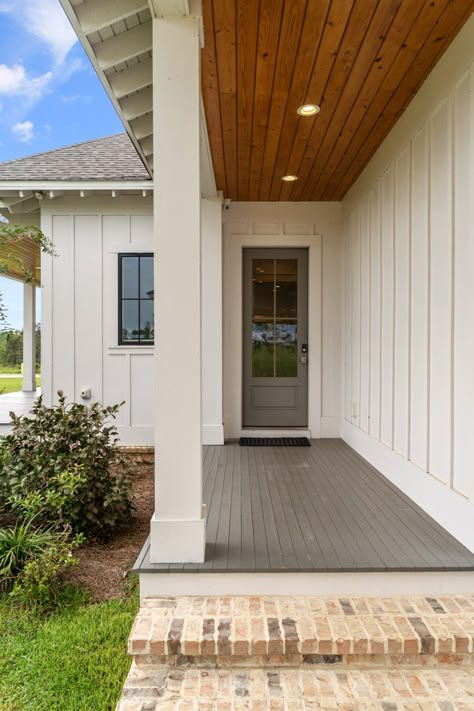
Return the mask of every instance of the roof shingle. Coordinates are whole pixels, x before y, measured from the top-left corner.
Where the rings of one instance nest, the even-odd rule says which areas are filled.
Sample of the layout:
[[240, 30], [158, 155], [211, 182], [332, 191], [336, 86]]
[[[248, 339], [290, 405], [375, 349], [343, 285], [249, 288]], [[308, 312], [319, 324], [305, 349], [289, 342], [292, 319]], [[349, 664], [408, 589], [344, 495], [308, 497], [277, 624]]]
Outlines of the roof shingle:
[[149, 180], [150, 176], [126, 133], [97, 139], [7, 162], [0, 164], [0, 180], [39, 180], [44, 181], [51, 180], [58, 181]]

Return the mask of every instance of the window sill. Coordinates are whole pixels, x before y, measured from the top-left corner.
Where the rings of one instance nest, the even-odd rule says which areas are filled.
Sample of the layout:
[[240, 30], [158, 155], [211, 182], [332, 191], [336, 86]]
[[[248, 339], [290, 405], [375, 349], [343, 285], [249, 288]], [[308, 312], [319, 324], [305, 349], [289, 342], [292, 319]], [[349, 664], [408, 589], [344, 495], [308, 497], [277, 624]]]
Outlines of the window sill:
[[148, 353], [154, 353], [154, 346], [148, 345], [134, 345], [109, 345], [107, 348], [108, 351], [128, 351]]

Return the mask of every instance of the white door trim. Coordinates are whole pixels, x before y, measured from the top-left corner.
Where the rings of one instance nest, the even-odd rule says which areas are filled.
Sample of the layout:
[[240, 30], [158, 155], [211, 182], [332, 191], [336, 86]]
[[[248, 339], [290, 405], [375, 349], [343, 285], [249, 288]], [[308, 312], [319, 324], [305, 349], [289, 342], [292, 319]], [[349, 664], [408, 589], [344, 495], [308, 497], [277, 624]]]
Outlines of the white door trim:
[[313, 438], [319, 438], [321, 430], [321, 322], [322, 306], [321, 277], [322, 272], [321, 235], [249, 235], [231, 234], [228, 225], [224, 225], [223, 285], [224, 317], [223, 321], [224, 343], [224, 427], [225, 437], [229, 439], [239, 438], [242, 428], [242, 394], [243, 344], [242, 340], [243, 318], [242, 310], [243, 302], [243, 276], [242, 261], [244, 248], [308, 248], [308, 343], [309, 347], [308, 370], [308, 428]]

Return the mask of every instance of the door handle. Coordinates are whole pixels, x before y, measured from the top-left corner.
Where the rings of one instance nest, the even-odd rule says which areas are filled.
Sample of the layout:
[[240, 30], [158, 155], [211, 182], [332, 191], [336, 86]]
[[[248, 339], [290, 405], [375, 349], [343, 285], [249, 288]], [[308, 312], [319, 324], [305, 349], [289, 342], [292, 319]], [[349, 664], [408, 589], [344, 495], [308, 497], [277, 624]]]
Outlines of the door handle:
[[308, 344], [302, 344], [301, 349], [300, 363], [303, 364], [307, 364], [308, 360]]

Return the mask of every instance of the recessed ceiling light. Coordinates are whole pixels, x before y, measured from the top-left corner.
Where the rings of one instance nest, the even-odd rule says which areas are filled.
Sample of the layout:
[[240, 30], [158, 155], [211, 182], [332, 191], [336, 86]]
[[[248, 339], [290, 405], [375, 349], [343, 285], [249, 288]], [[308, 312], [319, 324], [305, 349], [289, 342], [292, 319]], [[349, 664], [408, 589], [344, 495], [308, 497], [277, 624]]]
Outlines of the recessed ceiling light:
[[297, 109], [297, 113], [302, 116], [311, 116], [316, 114], [319, 113], [320, 109], [321, 108], [317, 105], [313, 104], [306, 104], [301, 106]]
[[286, 175], [281, 177], [281, 179], [286, 182], [293, 182], [297, 180], [298, 178], [298, 176], [294, 175]]

